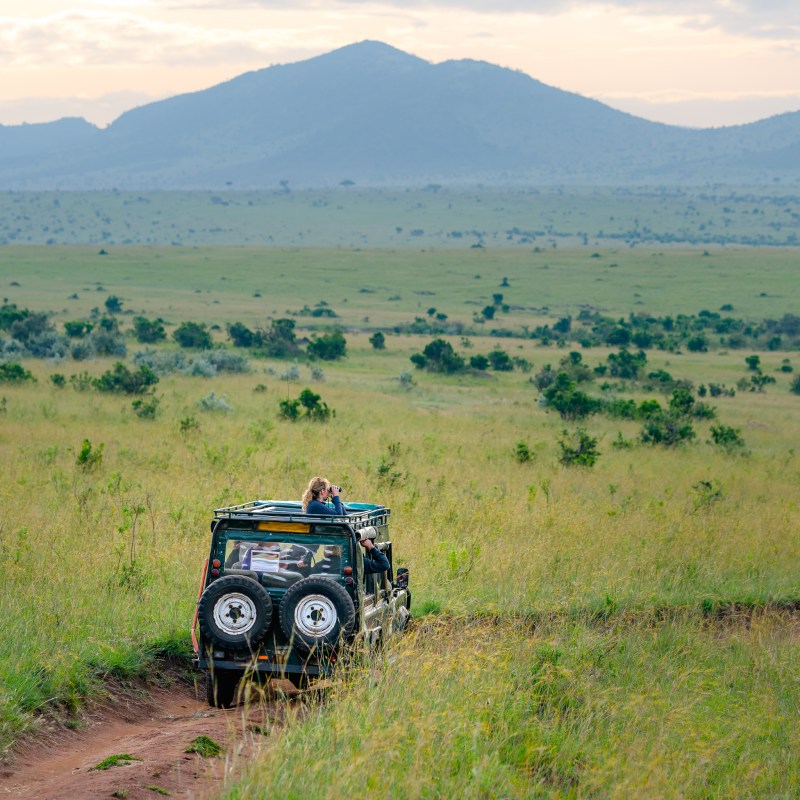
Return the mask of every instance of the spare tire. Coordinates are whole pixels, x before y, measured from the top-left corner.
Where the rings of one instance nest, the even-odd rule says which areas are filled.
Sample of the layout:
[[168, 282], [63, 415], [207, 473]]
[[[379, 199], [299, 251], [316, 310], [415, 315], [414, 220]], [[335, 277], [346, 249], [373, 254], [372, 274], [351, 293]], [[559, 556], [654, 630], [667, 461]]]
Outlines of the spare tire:
[[272, 602], [267, 592], [259, 582], [250, 577], [239, 575], [229, 575], [218, 579], [207, 586], [198, 603], [198, 620], [201, 633], [204, 639], [226, 650], [241, 651], [254, 651], [264, 638], [272, 621], [273, 613]]
[[345, 589], [331, 578], [320, 576], [309, 576], [295, 583], [286, 593], [280, 605], [279, 616], [281, 630], [299, 649], [309, 652], [315, 649], [327, 649], [337, 644], [340, 639], [348, 636], [354, 631], [356, 615], [353, 601]]

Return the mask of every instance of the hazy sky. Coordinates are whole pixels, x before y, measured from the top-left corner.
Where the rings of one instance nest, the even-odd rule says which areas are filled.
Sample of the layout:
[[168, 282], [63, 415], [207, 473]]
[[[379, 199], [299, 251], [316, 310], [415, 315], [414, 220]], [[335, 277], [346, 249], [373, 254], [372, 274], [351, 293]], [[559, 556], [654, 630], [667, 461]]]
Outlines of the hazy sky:
[[250, 70], [300, 60], [364, 39], [379, 40], [433, 62], [466, 58], [480, 59], [522, 71], [546, 83], [657, 121], [704, 127], [747, 122], [781, 112], [800, 110], [800, 0], [493, 0], [221, 0], [0, 0], [0, 124], [47, 121], [64, 116], [80, 116], [104, 126], [125, 110], [162, 97], [205, 88]]

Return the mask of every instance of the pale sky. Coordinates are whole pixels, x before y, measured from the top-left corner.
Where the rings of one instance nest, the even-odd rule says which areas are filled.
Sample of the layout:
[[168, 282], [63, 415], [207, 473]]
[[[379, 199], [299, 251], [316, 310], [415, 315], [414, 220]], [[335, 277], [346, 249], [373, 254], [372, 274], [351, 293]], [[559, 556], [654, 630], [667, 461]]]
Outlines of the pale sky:
[[235, 0], [0, 0], [0, 125], [48, 121], [65, 116], [80, 116], [104, 126], [123, 112], [156, 99], [206, 88], [247, 71], [308, 58], [363, 39], [379, 40], [434, 63], [452, 59], [477, 59], [519, 70], [543, 82], [659, 122], [702, 127], [739, 124], [800, 108], [800, 0], [494, 0]]

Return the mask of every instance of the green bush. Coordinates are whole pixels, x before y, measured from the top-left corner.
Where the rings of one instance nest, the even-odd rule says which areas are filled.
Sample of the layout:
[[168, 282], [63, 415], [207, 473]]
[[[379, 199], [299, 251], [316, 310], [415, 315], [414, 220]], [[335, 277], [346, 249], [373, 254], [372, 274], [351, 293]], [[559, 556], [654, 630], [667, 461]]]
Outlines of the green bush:
[[369, 338], [369, 342], [374, 350], [381, 350], [385, 349], [385, 335], [381, 331], [377, 331]]
[[329, 333], [321, 335], [314, 334], [307, 347], [307, 352], [310, 357], [322, 360], [332, 361], [345, 357], [346, 353], [346, 341], [341, 331], [335, 330]]
[[308, 389], [304, 389], [295, 400], [286, 399], [279, 402], [279, 417], [292, 422], [302, 419], [318, 422], [326, 422], [334, 412], [322, 401], [321, 396]]
[[593, 398], [576, 388], [575, 382], [564, 372], [559, 372], [554, 381], [542, 394], [546, 407], [555, 409], [563, 419], [572, 420], [578, 420], [601, 411], [604, 405], [599, 399]]
[[92, 381], [93, 387], [99, 391], [124, 394], [145, 394], [160, 381], [158, 377], [147, 365], [141, 365], [137, 371], [131, 371], [121, 362], [116, 362], [111, 370], [107, 371]]
[[691, 423], [687, 417], [672, 410], [657, 412], [646, 420], [640, 436], [643, 443], [668, 447], [691, 441], [696, 435]]
[[154, 419], [156, 415], [160, 400], [153, 396], [148, 398], [138, 398], [132, 401], [132, 409], [135, 415], [141, 419]]
[[593, 467], [600, 454], [597, 448], [597, 438], [589, 435], [585, 429], [579, 427], [572, 433], [564, 429], [558, 442], [560, 449], [559, 462], [566, 466], [580, 466]]
[[183, 322], [172, 334], [173, 338], [181, 347], [201, 349], [209, 349], [212, 345], [212, 340], [211, 335], [205, 324], [190, 322]]
[[162, 319], [150, 320], [142, 316], [138, 316], [133, 318], [134, 334], [137, 342], [144, 344], [150, 344], [167, 339]]
[[745, 449], [746, 445], [741, 433], [741, 429], [736, 428], [720, 424], [716, 426], [712, 425], [710, 429], [711, 437], [711, 443], [728, 451], [740, 451]]
[[24, 368], [20, 364], [13, 362], [9, 362], [0, 364], [0, 383], [22, 383], [28, 381], [36, 382], [36, 378], [32, 373]]
[[426, 368], [428, 371], [447, 374], [451, 374], [464, 371], [465, 367], [464, 359], [456, 353], [450, 343], [442, 339], [436, 339], [426, 345], [421, 354], [417, 353], [410, 358], [417, 368]]

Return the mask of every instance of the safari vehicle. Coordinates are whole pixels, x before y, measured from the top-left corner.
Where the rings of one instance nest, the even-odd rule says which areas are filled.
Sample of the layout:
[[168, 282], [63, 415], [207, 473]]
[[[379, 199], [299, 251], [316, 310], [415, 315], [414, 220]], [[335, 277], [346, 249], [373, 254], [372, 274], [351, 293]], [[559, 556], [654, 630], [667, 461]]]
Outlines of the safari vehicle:
[[[209, 705], [228, 708], [235, 702], [237, 682], [246, 673], [256, 679], [286, 678], [299, 688], [316, 676], [330, 675], [344, 648], [351, 648], [359, 642], [373, 645], [405, 627], [410, 615], [411, 596], [408, 587], [408, 570], [400, 569], [394, 574], [391, 542], [388, 537], [389, 508], [365, 503], [347, 503], [347, 516], [319, 516], [305, 514], [299, 502], [260, 500], [215, 510], [211, 528], [211, 548], [203, 573], [192, 632], [196, 667], [206, 673], [206, 692]], [[392, 568], [382, 573], [366, 574], [361, 539], [367, 537], [386, 555]]]

